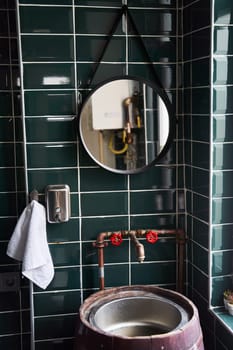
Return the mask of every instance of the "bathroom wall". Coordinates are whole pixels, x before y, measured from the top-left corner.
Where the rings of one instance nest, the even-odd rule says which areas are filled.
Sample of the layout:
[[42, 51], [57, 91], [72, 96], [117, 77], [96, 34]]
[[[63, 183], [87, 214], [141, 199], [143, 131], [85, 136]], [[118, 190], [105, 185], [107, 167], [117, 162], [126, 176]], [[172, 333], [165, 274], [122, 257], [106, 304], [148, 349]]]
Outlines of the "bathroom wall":
[[[55, 278], [46, 291], [34, 287], [31, 294], [33, 303], [31, 318], [33, 322], [32, 350], [71, 349], [72, 345], [77, 310], [84, 298], [98, 289], [97, 252], [91, 245], [100, 231], [143, 227], [164, 228], [185, 227], [189, 238], [188, 245], [187, 294], [198, 305], [205, 337], [206, 350], [231, 350], [232, 337], [212, 313], [208, 312], [212, 272], [208, 268], [211, 251], [208, 238], [212, 228], [209, 176], [212, 165], [212, 139], [216, 148], [215, 155], [224, 148], [224, 159], [230, 159], [230, 115], [213, 111], [216, 124], [216, 136], [212, 136], [211, 111], [211, 34], [213, 26], [211, 20], [211, 2], [204, 0], [185, 0], [178, 2], [174, 0], [128, 0], [128, 6], [143, 38], [150, 56], [174, 106], [174, 113], [178, 116], [177, 137], [171, 150], [159, 165], [142, 174], [129, 176], [110, 173], [97, 166], [88, 156], [79, 141], [78, 126], [79, 98], [86, 96], [88, 79], [92, 76], [95, 61], [99, 55], [113, 20], [122, 4], [120, 0], [104, 1], [84, 0], [18, 0], [20, 62], [22, 74], [22, 112], [25, 130], [22, 130], [20, 112], [18, 105], [19, 85], [18, 74], [9, 73], [14, 85], [5, 86], [7, 70], [17, 72], [18, 64], [15, 48], [16, 39], [15, 30], [10, 30], [7, 14], [13, 14], [12, 1], [8, 1], [12, 8], [7, 12], [7, 4], [5, 0], [0, 12], [1, 33], [0, 66], [3, 72], [0, 78], [0, 98], [5, 100], [0, 106], [0, 134], [1, 170], [0, 193], [3, 205], [0, 210], [1, 236], [0, 271], [19, 271], [19, 265], [5, 255], [6, 247], [18, 215], [26, 204], [23, 173], [26, 169], [26, 194], [36, 188], [43, 204], [45, 188], [48, 184], [65, 183], [71, 187], [72, 216], [70, 222], [62, 224], [48, 224], [47, 229], [49, 244], [55, 267]], [[175, 277], [175, 241], [170, 240], [160, 241], [154, 246], [145, 243], [146, 259], [142, 265], [137, 263], [134, 248], [127, 240], [118, 248], [109, 245], [105, 250], [106, 270], [106, 286], [141, 283], [152, 283], [174, 289]], [[17, 350], [29, 350], [29, 282], [23, 278], [20, 291], [12, 293], [1, 293], [0, 314], [0, 344], [2, 348]], [[149, 71], [137, 41], [131, 37], [124, 34], [119, 26], [100, 67], [93, 85], [107, 77], [128, 73], [149, 77]], [[219, 267], [217, 258], [230, 250], [231, 230], [224, 220], [213, 226], [213, 259]], [[225, 171], [221, 168], [214, 168], [214, 178], [213, 194], [216, 198], [216, 203], [230, 203], [230, 199], [221, 200], [222, 195], [230, 196], [230, 171]], [[215, 1], [216, 23], [214, 27], [217, 33], [221, 28], [221, 38], [229, 35], [231, 27], [217, 21], [224, 8], [231, 8], [230, 1]], [[220, 56], [215, 58], [218, 65], [230, 62], [231, 49], [221, 52], [221, 47], [214, 53], [224, 55], [223, 63]], [[220, 281], [222, 287], [230, 279], [229, 272], [214, 276], [212, 281]], [[224, 120], [229, 131], [228, 138], [217, 133]], [[220, 186], [222, 175], [229, 185], [222, 194]], [[215, 307], [222, 303], [214, 297], [220, 294], [214, 293], [212, 299]], [[129, 45], [129, 57], [125, 54], [126, 41]], [[25, 161], [21, 147], [25, 145]], [[220, 92], [225, 81], [216, 89]]]
[[207, 312], [209, 300], [209, 272], [208, 259], [210, 216], [209, 208], [210, 174], [210, 92], [211, 40], [211, 2], [206, 0], [204, 1], [184, 1], [183, 16], [183, 27], [184, 31], [183, 50], [183, 69], [184, 85], [183, 94], [184, 150], [185, 172], [186, 204], [187, 233], [189, 238], [188, 247], [188, 295], [198, 306], [199, 310], [206, 342], [207, 349], [214, 349], [214, 338], [211, 334], [213, 325], [212, 322], [213, 317]]
[[0, 204], [0, 276], [1, 280], [0, 284], [1, 288], [0, 295], [0, 349], [21, 349], [21, 345], [29, 349], [26, 345], [30, 343], [30, 327], [29, 298], [28, 287], [22, 279], [20, 291], [17, 287], [16, 291], [3, 291], [2, 276], [9, 272], [16, 272], [16, 278], [20, 276], [20, 266], [11, 259], [6, 256], [6, 247], [16, 222], [20, 204], [25, 203], [25, 196], [23, 152], [24, 145], [23, 140], [23, 133], [21, 115], [20, 87], [19, 72], [19, 64], [17, 46], [16, 14], [14, 1], [8, 0], [0, 2]]
[[[47, 230], [49, 244], [55, 268], [55, 278], [45, 291], [34, 286], [33, 291], [33, 300], [34, 344], [36, 349], [71, 349], [73, 340], [77, 311], [84, 298], [98, 289], [97, 251], [92, 244], [99, 232], [111, 230], [146, 228], [175, 228], [178, 224], [179, 210], [183, 210], [182, 183], [178, 176], [176, 141], [160, 165], [145, 173], [131, 176], [115, 174], [104, 170], [95, 164], [83, 149], [78, 136], [78, 98], [84, 98], [89, 91], [88, 82], [91, 78], [95, 64], [122, 3], [121, 1], [59, 1], [46, 0], [36, 1], [20, 0], [18, 4], [19, 17], [20, 51], [22, 59], [22, 96], [26, 135], [26, 175], [29, 192], [36, 188], [43, 204], [46, 185], [67, 183], [71, 189], [71, 220], [66, 224], [48, 224]], [[177, 34], [178, 30], [176, 1], [169, 1], [164, 4], [159, 1], [135, 1], [128, 1], [129, 9], [143, 38], [154, 67], [169, 95], [176, 113], [177, 89]], [[143, 264], [138, 264], [133, 247], [127, 239], [117, 248], [110, 245], [105, 249], [106, 275], [106, 286], [151, 283], [174, 288], [175, 282], [175, 239], [160, 240], [155, 246], [145, 243], [146, 259]], [[91, 88], [104, 79], [125, 73], [149, 78], [150, 72], [137, 39], [124, 34], [120, 23], [97, 72]], [[130, 50], [126, 54], [127, 44]]]
[[[208, 1], [184, 1], [183, 16], [183, 26], [184, 30], [183, 51], [184, 62], [183, 67], [184, 85], [183, 104], [185, 163], [186, 174], [185, 178], [187, 221], [187, 232], [190, 239], [188, 253], [189, 257], [188, 280], [189, 290], [188, 294], [198, 307], [204, 332], [206, 349], [232, 349], [232, 318], [224, 313], [222, 307], [223, 303], [222, 296], [224, 289], [232, 288], [232, 220], [231, 216], [232, 198], [230, 179], [232, 173], [231, 156], [232, 137], [231, 126], [231, 116], [230, 87], [232, 75], [228, 56], [232, 53], [229, 34], [231, 30], [233, 4], [229, 1]], [[206, 312], [209, 306], [214, 312]]]

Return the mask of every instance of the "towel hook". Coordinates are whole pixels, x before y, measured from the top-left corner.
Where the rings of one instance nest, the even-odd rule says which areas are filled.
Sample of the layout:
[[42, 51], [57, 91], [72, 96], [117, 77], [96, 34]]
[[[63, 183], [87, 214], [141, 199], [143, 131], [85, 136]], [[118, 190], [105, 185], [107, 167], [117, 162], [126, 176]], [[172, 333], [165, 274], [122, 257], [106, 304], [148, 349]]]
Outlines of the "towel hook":
[[38, 201], [39, 197], [38, 192], [35, 188], [30, 194], [30, 199], [31, 201], [34, 200]]

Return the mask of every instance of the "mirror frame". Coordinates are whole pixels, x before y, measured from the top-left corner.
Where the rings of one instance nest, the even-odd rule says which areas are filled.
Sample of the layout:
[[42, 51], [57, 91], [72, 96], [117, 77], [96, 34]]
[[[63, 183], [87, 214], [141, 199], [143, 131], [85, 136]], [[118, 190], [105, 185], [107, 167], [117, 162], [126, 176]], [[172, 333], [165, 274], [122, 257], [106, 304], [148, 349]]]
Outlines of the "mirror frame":
[[[124, 75], [122, 76], [115, 76], [117, 77], [107, 79], [96, 85], [93, 89], [85, 98], [81, 104], [80, 108], [80, 112], [78, 113], [79, 123], [79, 131], [81, 140], [84, 148], [93, 161], [99, 165], [103, 168], [112, 172], [122, 174], [135, 174], [143, 172], [148, 169], [157, 164], [165, 155], [168, 151], [174, 139], [175, 131], [176, 119], [173, 110], [172, 105], [166, 93], [163, 88], [154, 82], [148, 80], [137, 76]], [[96, 159], [89, 150], [84, 139], [81, 127], [82, 116], [82, 112], [86, 104], [95, 92], [99, 89], [106, 84], [118, 80], [133, 80], [141, 82], [146, 84], [154, 90], [160, 96], [166, 107], [168, 112], [169, 126], [168, 136], [165, 144], [161, 151], [158, 154], [154, 160], [142, 167], [129, 170], [124, 170], [112, 168], [107, 166]]]

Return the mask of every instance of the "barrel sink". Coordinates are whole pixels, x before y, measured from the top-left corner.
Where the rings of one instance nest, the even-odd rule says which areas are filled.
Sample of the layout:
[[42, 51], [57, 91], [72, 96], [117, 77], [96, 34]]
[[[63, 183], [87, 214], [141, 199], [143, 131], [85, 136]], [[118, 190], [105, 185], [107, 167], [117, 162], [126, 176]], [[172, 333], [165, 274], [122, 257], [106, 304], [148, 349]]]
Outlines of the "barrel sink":
[[126, 286], [107, 289], [93, 294], [84, 301], [79, 311], [75, 339], [74, 350], [173, 350], [204, 350], [202, 332], [199, 319], [198, 311], [194, 304], [187, 298], [181, 294], [170, 290], [153, 286], [139, 286]]

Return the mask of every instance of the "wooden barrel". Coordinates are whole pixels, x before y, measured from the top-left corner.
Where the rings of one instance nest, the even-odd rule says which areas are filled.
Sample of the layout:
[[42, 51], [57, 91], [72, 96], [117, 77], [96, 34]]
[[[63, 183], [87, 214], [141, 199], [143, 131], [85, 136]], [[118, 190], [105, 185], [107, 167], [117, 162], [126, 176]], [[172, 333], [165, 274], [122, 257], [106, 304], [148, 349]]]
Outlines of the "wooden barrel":
[[[124, 286], [101, 291], [94, 294], [85, 300], [79, 311], [75, 337], [75, 341], [74, 350], [204, 350], [202, 331], [200, 325], [199, 317], [197, 309], [193, 303], [187, 298], [179, 293], [165, 289], [153, 286]], [[184, 316], [185, 322], [180, 321], [178, 326], [171, 329], [168, 332], [146, 335], [127, 336], [106, 331], [91, 322], [91, 316], [98, 310], [100, 306], [110, 304], [114, 301], [133, 297], [141, 297], [156, 298], [160, 300], [167, 300], [167, 304], [177, 305], [178, 310], [182, 308]], [[154, 315], [155, 323], [157, 315], [155, 311]]]

